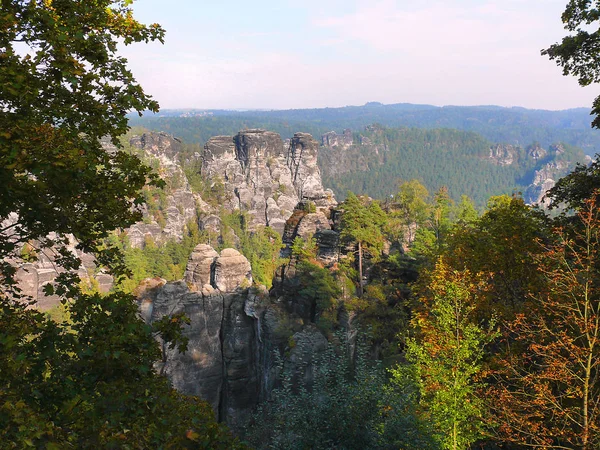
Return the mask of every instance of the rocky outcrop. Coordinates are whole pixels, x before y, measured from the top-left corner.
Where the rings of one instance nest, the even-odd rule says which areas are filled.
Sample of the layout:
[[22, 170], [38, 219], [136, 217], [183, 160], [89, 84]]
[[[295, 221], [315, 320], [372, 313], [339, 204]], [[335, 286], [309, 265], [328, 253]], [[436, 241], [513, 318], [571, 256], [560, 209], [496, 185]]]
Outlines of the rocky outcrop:
[[187, 224], [191, 221], [196, 221], [198, 203], [202, 201], [199, 195], [193, 193], [179, 161], [179, 155], [182, 145], [180, 140], [166, 133], [160, 132], [152, 132], [136, 136], [130, 140], [130, 144], [144, 152], [145, 158], [156, 163], [159, 176], [167, 182], [168, 187], [165, 191], [166, 195], [162, 202], [160, 214], [160, 223], [146, 205], [143, 210], [146, 221], [137, 223], [130, 227], [127, 232], [131, 246], [135, 248], [143, 248], [149, 239], [158, 244], [162, 243], [169, 239], [181, 240]]
[[[47, 310], [57, 305], [61, 299], [56, 295], [46, 295], [45, 291], [46, 285], [52, 285], [60, 273], [65, 270], [55, 262], [60, 256], [56, 248], [50, 246], [40, 251], [36, 250], [37, 244], [35, 241], [32, 246], [25, 244], [33, 254], [29, 263], [19, 258], [14, 258], [12, 262], [17, 268], [15, 277], [22, 294], [32, 300], [35, 307], [41, 310]], [[97, 267], [93, 257], [77, 249], [76, 242], [70, 235], [66, 244], [66, 249], [81, 261], [81, 266], [77, 272], [80, 279], [85, 283], [95, 287], [101, 292], [107, 292], [113, 287], [113, 277]], [[56, 239], [55, 234], [48, 237]], [[19, 251], [24, 252], [23, 246]]]
[[557, 144], [551, 145], [547, 151], [536, 144], [528, 148], [527, 152], [530, 157], [538, 159], [543, 162], [546, 161], [541, 167], [533, 172], [532, 180], [528, 187], [523, 194], [524, 199], [528, 204], [546, 207], [550, 206], [550, 199], [545, 197], [547, 192], [555, 185], [557, 180], [565, 175], [574, 168], [579, 161], [570, 161], [565, 158], [566, 148], [561, 144]]
[[518, 160], [519, 152], [518, 148], [508, 144], [497, 144], [490, 147], [489, 159], [493, 163], [498, 165], [505, 166], [515, 164]]
[[351, 129], [345, 129], [341, 135], [338, 134], [334, 131], [329, 132], [322, 135], [322, 140], [321, 145], [324, 147], [335, 148], [337, 147], [343, 150], [345, 150], [353, 145], [353, 135]]
[[171, 379], [175, 388], [187, 394], [196, 395], [210, 402], [219, 417], [233, 426], [241, 425], [258, 401], [261, 393], [258, 351], [259, 339], [256, 318], [246, 313], [247, 304], [258, 302], [257, 297], [268, 295], [256, 289], [249, 289], [250, 263], [234, 249], [224, 249], [220, 255], [209, 246], [199, 245], [189, 259], [184, 281], [165, 283], [151, 283], [138, 295], [143, 318], [149, 323], [165, 316], [183, 312], [191, 321], [185, 332], [189, 340], [187, 352], [180, 354], [176, 349], [162, 348], [166, 355], [166, 364], [159, 369]]
[[250, 228], [260, 225], [269, 226], [282, 234], [287, 220], [300, 200], [310, 200], [324, 210], [336, 205], [332, 192], [323, 188], [317, 161], [318, 144], [309, 134], [297, 133], [286, 147], [278, 133], [261, 130], [245, 130], [233, 137], [219, 136], [211, 138], [206, 144], [202, 158], [202, 166], [201, 173], [213, 184], [222, 183], [224, 191], [224, 207], [230, 211], [237, 210], [248, 212], [251, 219]]
[[[246, 421], [257, 404], [266, 398], [276, 382], [277, 372], [274, 351], [288, 349], [286, 364], [303, 380], [311, 381], [310, 359], [312, 355], [325, 349], [327, 341], [313, 324], [303, 324], [302, 319], [282, 308], [282, 302], [271, 297], [264, 287], [250, 287], [251, 277], [250, 266], [246, 258], [233, 249], [225, 249], [219, 254], [209, 245], [198, 245], [189, 259], [184, 281], [166, 283], [161, 279], [147, 280], [137, 291], [142, 318], [149, 323], [183, 311], [190, 320], [183, 333], [190, 339], [185, 353], [163, 346], [166, 357], [156, 368], [169, 377], [174, 387], [184, 393], [198, 396], [208, 401], [213, 407], [219, 418], [234, 429], [239, 429]], [[289, 348], [289, 342], [294, 342], [293, 348]]]
[[528, 204], [544, 206], [545, 207], [549, 206], [550, 200], [545, 197], [547, 191], [553, 187], [558, 179], [566, 174], [570, 166], [569, 162], [563, 161], [553, 161], [546, 164], [540, 169], [535, 171], [533, 180], [526, 191], [524, 193], [524, 199]]

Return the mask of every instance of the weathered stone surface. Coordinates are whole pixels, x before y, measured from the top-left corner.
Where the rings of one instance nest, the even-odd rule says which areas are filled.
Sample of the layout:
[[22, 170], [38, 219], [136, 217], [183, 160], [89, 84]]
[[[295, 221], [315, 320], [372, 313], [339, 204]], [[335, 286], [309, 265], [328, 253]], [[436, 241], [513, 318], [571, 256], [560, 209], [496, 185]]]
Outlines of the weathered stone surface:
[[538, 145], [529, 147], [528, 154], [530, 157], [542, 160], [548, 156], [552, 159], [534, 172], [532, 181], [523, 194], [524, 200], [530, 204], [548, 207], [550, 203], [549, 199], [545, 198], [547, 191], [553, 187], [558, 179], [564, 176], [575, 167], [577, 161], [569, 161], [562, 159], [565, 152], [564, 147], [560, 144], [549, 146], [548, 152]]
[[251, 218], [250, 229], [260, 225], [270, 226], [279, 232], [283, 233], [285, 222], [291, 215], [296, 204], [303, 198], [312, 200], [321, 208], [326, 209], [336, 204], [332, 193], [323, 189], [319, 170], [316, 163], [318, 145], [310, 135], [298, 133], [287, 146], [278, 134], [263, 130], [244, 130], [232, 138], [220, 136], [211, 138], [206, 144], [202, 159], [202, 168], [201, 173], [214, 183], [222, 183], [225, 191], [224, 207], [231, 211], [238, 209], [249, 213]]
[[[282, 352], [292, 339], [294, 343], [286, 362], [300, 380], [313, 381], [311, 362], [312, 352], [323, 351], [327, 341], [313, 325], [304, 326], [301, 318], [285, 309], [279, 301], [273, 301], [264, 287], [243, 287], [250, 279], [250, 267], [246, 259], [233, 249], [224, 249], [219, 256], [210, 246], [198, 245], [190, 258], [185, 281], [167, 283], [161, 279], [151, 279], [144, 281], [137, 292], [142, 317], [148, 324], [169, 315], [184, 312], [191, 322], [183, 331], [189, 340], [187, 353], [181, 354], [164, 346], [167, 361], [157, 363], [157, 369], [169, 377], [175, 388], [187, 394], [197, 395], [210, 403], [220, 419], [236, 430], [243, 426], [258, 403], [266, 399], [275, 384], [277, 373], [274, 351]], [[210, 284], [204, 283], [202, 290], [195, 290], [193, 284], [204, 282], [210, 276]], [[206, 267], [211, 260], [209, 275]]]
[[198, 203], [202, 201], [199, 196], [193, 193], [181, 166], [179, 162], [179, 154], [182, 145], [180, 140], [164, 132], [153, 132], [133, 137], [130, 141], [131, 145], [143, 150], [147, 157], [158, 162], [159, 168], [158, 173], [164, 180], [168, 180], [170, 187], [162, 213], [164, 220], [163, 226], [159, 225], [154, 219], [149, 216], [147, 209], [143, 209], [144, 214], [150, 223], [137, 223], [127, 230], [131, 246], [135, 248], [143, 248], [148, 239], [158, 244], [162, 243], [169, 239], [181, 240], [186, 226], [190, 222], [196, 221]]
[[319, 211], [320, 212], [305, 214], [300, 220], [296, 229], [296, 235], [302, 237], [303, 239], [307, 239], [314, 236], [318, 231], [326, 230], [330, 230], [331, 226], [329, 220], [323, 213]]
[[314, 375], [313, 366], [311, 363], [315, 356], [321, 353], [327, 348], [328, 342], [325, 336], [319, 332], [314, 324], [311, 324], [300, 331], [295, 333], [292, 337], [294, 345], [290, 352], [289, 360], [298, 379], [297, 381], [298, 385], [311, 386], [314, 382]]
[[251, 267], [246, 257], [234, 249], [229, 248], [223, 250], [220, 255], [216, 260], [214, 264], [214, 278], [213, 287], [225, 292], [231, 292], [240, 287], [249, 287], [252, 283]]
[[160, 242], [162, 235], [162, 228], [156, 223], [150, 223], [148, 224], [140, 222], [131, 226], [127, 231], [127, 233], [131, 247], [136, 248], [143, 248], [148, 240], [150, 239], [154, 242]]
[[353, 145], [353, 135], [351, 129], [345, 129], [342, 135], [339, 135], [334, 131], [329, 132], [322, 135], [322, 147], [328, 147], [333, 148], [338, 147], [343, 150], [345, 150]]
[[213, 264], [219, 255], [211, 246], [203, 244], [198, 244], [195, 248], [188, 261], [185, 272], [184, 279], [192, 288], [192, 289], [197, 291], [202, 289], [204, 285], [211, 284], [211, 272]]
[[504, 166], [511, 165], [517, 161], [518, 157], [518, 148], [508, 144], [497, 144], [490, 147], [489, 159], [495, 164]]
[[339, 233], [329, 229], [322, 229], [315, 232], [315, 237], [318, 247], [318, 258], [328, 267], [339, 261], [340, 252], [339, 249], [340, 244]]
[[292, 175], [292, 179], [300, 200], [307, 199], [312, 201], [319, 207], [327, 209], [336, 205], [332, 192], [324, 190], [322, 184], [320, 171], [317, 164], [317, 156], [319, 147], [318, 143], [310, 134], [304, 133], [296, 133], [291, 140], [288, 155], [288, 162]]
[[[44, 291], [46, 286], [53, 283], [56, 278], [64, 269], [56, 264], [56, 259], [59, 255], [53, 246], [36, 253], [37, 260], [30, 262], [25, 262], [19, 257], [12, 258], [10, 262], [17, 268], [15, 278], [22, 293], [34, 301], [35, 307], [42, 310], [50, 309], [59, 303], [60, 297], [56, 295], [46, 295]], [[75, 239], [71, 235], [66, 241], [66, 249], [79, 259], [82, 264], [77, 273], [81, 280], [90, 283], [90, 277], [95, 278], [101, 291], [106, 292], [112, 288], [112, 277], [101, 272], [96, 274], [96, 267], [94, 257], [77, 249]], [[49, 239], [57, 239], [56, 235], [50, 234]], [[37, 243], [33, 244], [37, 248]]]
[[[159, 369], [169, 377], [176, 388], [185, 393], [200, 396], [209, 402], [220, 417], [234, 427], [241, 426], [257, 403], [261, 394], [261, 379], [258, 369], [260, 361], [258, 348], [259, 340], [257, 329], [261, 312], [257, 305], [261, 303], [256, 297], [266, 293], [239, 287], [251, 281], [250, 266], [246, 258], [234, 249], [224, 249], [220, 255], [208, 245], [199, 245], [195, 249], [188, 263], [185, 281], [166, 283], [160, 279], [148, 280], [137, 293], [142, 316], [149, 324], [165, 316], [184, 312], [191, 322], [184, 332], [189, 339], [188, 350], [184, 355], [165, 347], [167, 364], [159, 363]], [[203, 289], [195, 292], [193, 288], [199, 284]]]

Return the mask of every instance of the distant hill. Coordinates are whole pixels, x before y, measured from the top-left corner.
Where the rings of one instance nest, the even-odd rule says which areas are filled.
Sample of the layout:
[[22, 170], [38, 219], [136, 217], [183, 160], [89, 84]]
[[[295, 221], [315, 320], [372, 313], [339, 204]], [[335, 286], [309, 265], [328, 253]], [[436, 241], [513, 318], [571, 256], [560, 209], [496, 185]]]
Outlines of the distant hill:
[[131, 125], [140, 125], [149, 129], [167, 131], [176, 135], [188, 142], [205, 142], [212, 136], [221, 134], [230, 135], [244, 128], [264, 128], [278, 132], [285, 138], [301, 130], [318, 136], [332, 130], [339, 132], [347, 128], [359, 130], [370, 124], [377, 123], [388, 127], [447, 128], [476, 132], [492, 142], [523, 146], [536, 142], [545, 148], [556, 142], [561, 142], [582, 148], [586, 154], [591, 156], [600, 151], [600, 130], [591, 129], [590, 109], [582, 108], [559, 111], [535, 110], [517, 107], [509, 108], [494, 106], [449, 106], [441, 107], [401, 103], [388, 105], [372, 102], [365, 105], [335, 108], [302, 109], [266, 111], [262, 110], [242, 111], [214, 110], [166, 110], [152, 116], [130, 118]]
[[539, 202], [545, 191], [559, 178], [574, 168], [576, 163], [586, 161], [582, 149], [565, 144], [553, 144], [544, 148], [537, 143], [526, 146], [515, 146], [508, 144], [494, 144], [477, 133], [448, 129], [387, 128], [380, 126], [369, 126], [364, 131], [354, 132], [347, 130], [342, 134], [330, 133], [323, 136], [319, 160], [324, 185], [333, 189], [337, 198], [344, 199], [347, 191], [382, 199], [397, 192], [398, 180], [419, 179], [432, 193], [443, 186], [448, 187], [450, 195], [457, 201], [463, 193], [468, 195], [481, 207], [491, 195], [509, 194], [515, 191], [522, 192], [527, 202]]

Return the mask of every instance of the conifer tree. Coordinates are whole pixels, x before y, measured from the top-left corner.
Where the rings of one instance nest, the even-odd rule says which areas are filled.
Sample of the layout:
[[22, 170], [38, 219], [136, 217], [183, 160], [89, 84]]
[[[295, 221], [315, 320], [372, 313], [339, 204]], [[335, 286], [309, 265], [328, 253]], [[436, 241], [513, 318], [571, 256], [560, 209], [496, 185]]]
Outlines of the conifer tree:
[[373, 201], [367, 206], [353, 193], [349, 192], [347, 198], [343, 204], [343, 212], [341, 222], [341, 238], [348, 243], [357, 245], [359, 277], [358, 284], [358, 296], [361, 297], [363, 292], [363, 262], [364, 252], [368, 252], [372, 256], [377, 258], [382, 250], [383, 242], [383, 237], [382, 228], [386, 221], [386, 215], [377, 202]]

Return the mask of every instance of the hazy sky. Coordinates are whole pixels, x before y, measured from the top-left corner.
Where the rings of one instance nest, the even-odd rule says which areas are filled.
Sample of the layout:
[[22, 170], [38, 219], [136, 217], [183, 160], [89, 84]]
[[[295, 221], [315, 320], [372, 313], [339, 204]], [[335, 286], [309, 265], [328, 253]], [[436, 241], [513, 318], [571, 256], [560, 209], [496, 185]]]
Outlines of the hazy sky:
[[561, 69], [540, 54], [540, 50], [560, 40], [565, 33], [559, 18], [568, 0], [252, 0], [170, 0], [137, 0], [134, 4], [137, 19], [147, 23], [159, 22], [167, 31], [165, 44], [138, 44], [123, 49], [135, 75], [149, 93], [159, 101], [162, 108], [295, 108], [358, 105], [371, 101], [386, 103], [424, 103], [438, 105], [474, 105], [489, 104], [549, 109], [562, 109], [582, 106], [589, 107], [600, 89], [596, 87], [581, 88], [574, 78], [562, 76]]

